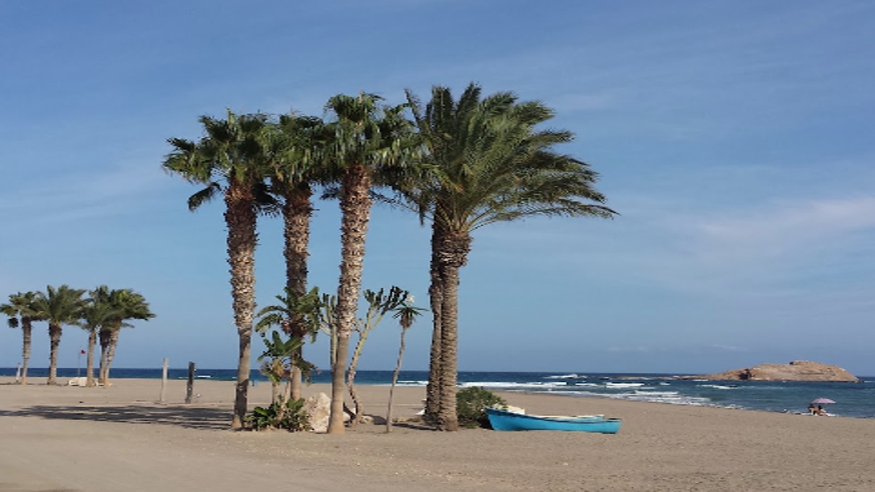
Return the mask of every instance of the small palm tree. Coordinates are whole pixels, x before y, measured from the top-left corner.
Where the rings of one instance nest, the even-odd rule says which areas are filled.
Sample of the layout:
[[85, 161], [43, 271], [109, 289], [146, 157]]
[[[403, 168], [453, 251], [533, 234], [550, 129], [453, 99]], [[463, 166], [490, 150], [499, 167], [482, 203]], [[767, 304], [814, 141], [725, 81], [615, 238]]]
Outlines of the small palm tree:
[[386, 293], [383, 288], [376, 292], [368, 289], [363, 292], [363, 296], [368, 306], [365, 317], [356, 321], [355, 330], [358, 334], [358, 339], [352, 355], [347, 373], [347, 386], [353, 406], [352, 417], [350, 421], [352, 426], [356, 425], [363, 416], [364, 407], [355, 390], [355, 379], [357, 372], [357, 367], [366, 342], [370, 333], [382, 320], [387, 313], [394, 311], [403, 305], [410, 292], [393, 285]]
[[[279, 327], [283, 333], [289, 337], [289, 341], [299, 341], [293, 345], [295, 353], [289, 355], [289, 373], [287, 377], [289, 382], [289, 394], [291, 399], [296, 400], [301, 399], [301, 378], [309, 379], [309, 374], [304, 374], [303, 367], [309, 371], [312, 366], [304, 360], [302, 349], [306, 336], [314, 340], [320, 328], [320, 301], [318, 288], [314, 287], [311, 291], [302, 296], [297, 296], [285, 289], [285, 295], [276, 296], [279, 304], [266, 306], [259, 311], [257, 315], [259, 319], [255, 326], [255, 330], [264, 336], [273, 325]], [[268, 366], [269, 372], [276, 374], [277, 370], [269, 370], [276, 367], [276, 358], [272, 358]], [[262, 358], [276, 354], [265, 354]]]
[[87, 304], [83, 311], [80, 327], [88, 333], [88, 343], [86, 369], [86, 387], [94, 387], [96, 383], [94, 376], [94, 354], [97, 343], [99, 332], [111, 325], [114, 318], [118, 317], [118, 313], [114, 306], [109, 302], [110, 296], [110, 292], [107, 286], [100, 286], [89, 293]]
[[418, 308], [413, 305], [414, 300], [412, 296], [406, 298], [402, 304], [395, 310], [394, 318], [398, 319], [401, 330], [399, 350], [396, 367], [393, 373], [392, 381], [389, 393], [389, 398], [386, 421], [386, 433], [391, 432], [392, 422], [392, 415], [394, 391], [398, 380], [402, 364], [404, 351], [406, 347], [405, 340], [407, 331], [414, 324], [416, 317], [420, 316], [425, 309], [423, 308]]
[[115, 289], [108, 292], [108, 297], [104, 297], [99, 300], [106, 303], [108, 319], [104, 322], [98, 333], [101, 347], [101, 356], [99, 374], [99, 382], [104, 386], [109, 386], [109, 377], [111, 365], [115, 354], [121, 329], [125, 327], [134, 327], [129, 321], [134, 320], [147, 321], [156, 316], [150, 310], [149, 304], [142, 295], [130, 289]]
[[437, 86], [432, 89], [431, 100], [424, 107], [409, 90], [407, 95], [426, 153], [424, 161], [432, 166], [433, 175], [410, 180], [400, 188], [409, 206], [423, 218], [432, 220], [431, 299], [434, 322], [426, 416], [444, 430], [458, 430], [455, 396], [457, 377], [458, 290], [460, 268], [467, 264], [474, 230], [496, 222], [512, 221], [538, 215], [612, 218], [616, 213], [603, 205], [606, 198], [592, 187], [599, 176], [586, 163], [552, 151], [554, 145], [570, 141], [574, 135], [567, 131], [539, 130], [534, 127], [553, 118], [554, 112], [539, 102], [520, 102], [513, 93], [501, 92], [481, 99], [481, 89], [472, 83], [456, 101], [448, 88]]
[[251, 340], [255, 307], [255, 251], [257, 244], [256, 222], [258, 213], [262, 204], [272, 204], [273, 200], [268, 197], [264, 179], [269, 173], [264, 150], [264, 134], [269, 126], [267, 116], [262, 114], [237, 115], [228, 110], [226, 121], [202, 115], [200, 121], [204, 128], [204, 136], [197, 142], [176, 138], [167, 140], [174, 149], [166, 158], [162, 166], [166, 171], [177, 174], [189, 181], [206, 187], [189, 198], [188, 205], [192, 211], [219, 194], [223, 196], [226, 208], [224, 216], [227, 228], [227, 247], [231, 276], [233, 310], [239, 339], [239, 354], [234, 411], [231, 428], [242, 428], [247, 410], [251, 357]]
[[57, 384], [57, 362], [58, 350], [61, 339], [63, 325], [75, 325], [81, 317], [87, 301], [81, 297], [87, 292], [83, 289], [73, 289], [66, 285], [62, 285], [56, 289], [48, 285], [46, 293], [38, 292], [33, 304], [35, 314], [34, 318], [48, 322], [50, 342], [50, 364], [47, 384], [52, 385]]
[[[270, 336], [263, 334], [263, 339], [266, 349], [257, 359], [262, 363], [261, 370], [271, 381], [273, 390], [272, 403], [278, 403], [281, 408], [285, 408], [289, 400], [300, 400], [292, 395], [292, 368], [297, 367], [308, 381], [314, 366], [308, 362], [298, 357], [300, 347], [304, 342], [300, 339], [292, 337], [284, 339], [279, 331], [271, 331]], [[286, 379], [286, 385], [281, 397], [278, 392], [278, 385]]]
[[38, 321], [34, 308], [34, 304], [37, 294], [33, 292], [20, 292], [9, 296], [9, 303], [0, 305], [0, 311], [8, 317], [8, 323], [11, 329], [21, 327], [23, 344], [22, 353], [22, 360], [20, 384], [26, 385], [32, 339], [32, 321]]

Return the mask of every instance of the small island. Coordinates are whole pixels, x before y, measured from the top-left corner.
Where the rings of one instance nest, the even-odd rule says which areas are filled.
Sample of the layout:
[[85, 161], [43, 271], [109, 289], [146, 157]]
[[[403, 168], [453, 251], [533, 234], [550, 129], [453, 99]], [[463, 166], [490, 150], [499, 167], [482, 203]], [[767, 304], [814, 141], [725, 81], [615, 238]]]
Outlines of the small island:
[[812, 382], [860, 382], [859, 379], [840, 367], [811, 361], [792, 361], [788, 364], [763, 364], [748, 368], [732, 370], [714, 374], [693, 377], [697, 379], [728, 381], [789, 381]]

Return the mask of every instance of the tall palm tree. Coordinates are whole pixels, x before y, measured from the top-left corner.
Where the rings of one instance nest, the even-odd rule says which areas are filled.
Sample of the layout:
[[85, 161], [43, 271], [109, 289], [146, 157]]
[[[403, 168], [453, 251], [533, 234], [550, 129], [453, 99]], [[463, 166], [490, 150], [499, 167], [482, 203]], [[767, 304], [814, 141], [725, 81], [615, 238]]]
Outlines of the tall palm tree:
[[[320, 145], [326, 136], [324, 123], [320, 118], [293, 114], [281, 115], [278, 121], [269, 127], [270, 131], [265, 132], [264, 144], [268, 162], [271, 191], [281, 202], [281, 214], [283, 219], [284, 253], [286, 269], [286, 296], [299, 298], [307, 294], [310, 223], [314, 209], [312, 204], [313, 184], [323, 180], [325, 171], [320, 160]], [[309, 332], [301, 316], [291, 316], [283, 328], [289, 336], [303, 340]], [[292, 373], [289, 379], [292, 398], [296, 400], [301, 397], [302, 383], [301, 369], [294, 364], [291, 369]], [[303, 345], [299, 345], [296, 359], [303, 359]]]
[[331, 98], [326, 105], [326, 111], [335, 118], [329, 125], [334, 134], [325, 156], [338, 171], [340, 178], [339, 198], [342, 215], [341, 233], [342, 255], [336, 307], [337, 339], [335, 358], [332, 368], [332, 399], [328, 430], [330, 434], [344, 434], [343, 419], [344, 378], [349, 354], [349, 344], [361, 289], [361, 279], [366, 239], [372, 201], [370, 194], [375, 178], [384, 172], [405, 162], [405, 152], [409, 150], [407, 137], [410, 133], [410, 122], [403, 118], [404, 106], [388, 107], [381, 104], [381, 98], [375, 95], [362, 93], [357, 97], [338, 95]]
[[437, 177], [409, 181], [403, 192], [409, 203], [421, 216], [432, 220], [431, 303], [434, 314], [434, 324], [426, 414], [442, 430], [457, 430], [456, 402], [459, 269], [466, 264], [471, 247], [473, 230], [496, 222], [517, 220], [534, 215], [560, 216], [613, 217], [616, 212], [602, 205], [606, 198], [592, 187], [598, 176], [587, 164], [552, 150], [554, 145], [570, 141], [574, 136], [568, 131], [536, 130], [536, 126], [553, 118], [554, 112], [539, 102], [519, 102], [513, 93], [501, 92], [481, 99], [481, 88], [471, 83], [456, 102], [448, 88], [437, 86], [432, 89], [431, 99], [425, 106], [408, 90], [407, 94], [426, 153], [425, 162], [433, 166]]
[[251, 341], [255, 302], [255, 285], [254, 254], [257, 244], [256, 222], [260, 204], [268, 201], [263, 180], [267, 172], [262, 143], [265, 130], [268, 126], [267, 116], [262, 114], [236, 115], [229, 110], [225, 121], [202, 115], [200, 121], [204, 128], [204, 135], [198, 142], [171, 137], [168, 141], [173, 149], [162, 164], [165, 170], [178, 174], [193, 183], [207, 187], [191, 196], [187, 202], [191, 211], [221, 193], [227, 208], [224, 215], [228, 232], [227, 239], [228, 262], [231, 270], [232, 302], [239, 343], [238, 369], [232, 429], [243, 427], [247, 409], [251, 359]]
[[62, 325], [75, 325], [81, 317], [87, 301], [81, 297], [87, 292], [83, 289], [73, 289], [66, 285], [62, 285], [56, 289], [48, 285], [46, 293], [38, 292], [33, 304], [35, 314], [34, 318], [48, 322], [50, 342], [50, 364], [47, 384], [52, 385], [56, 384], [57, 376], [57, 362], [58, 350], [62, 334]]
[[27, 374], [28, 370], [32, 339], [32, 321], [39, 321], [35, 317], [36, 313], [33, 305], [36, 298], [37, 294], [33, 292], [20, 292], [9, 296], [9, 303], [0, 305], [0, 311], [8, 317], [8, 323], [11, 328], [17, 328], [21, 325], [23, 342], [22, 355], [22, 360], [20, 384], [26, 385]]
[[101, 292], [97, 295], [109, 294], [107, 297], [102, 297], [101, 301], [107, 304], [107, 318], [101, 327], [98, 334], [101, 346], [101, 356], [99, 374], [99, 382], [104, 386], [108, 386], [110, 369], [118, 343], [120, 332], [123, 327], [132, 327], [131, 320], [138, 320], [147, 321], [156, 316], [150, 310], [149, 304], [142, 295], [130, 289], [116, 289], [106, 292]]
[[88, 343], [86, 369], [86, 387], [94, 387], [96, 383], [94, 376], [94, 354], [98, 338], [98, 333], [105, 328], [111, 325], [113, 318], [117, 316], [117, 311], [113, 305], [109, 302], [110, 294], [109, 288], [106, 285], [97, 287], [95, 290], [90, 291], [86, 306], [83, 311], [82, 320], [79, 326], [88, 333]]

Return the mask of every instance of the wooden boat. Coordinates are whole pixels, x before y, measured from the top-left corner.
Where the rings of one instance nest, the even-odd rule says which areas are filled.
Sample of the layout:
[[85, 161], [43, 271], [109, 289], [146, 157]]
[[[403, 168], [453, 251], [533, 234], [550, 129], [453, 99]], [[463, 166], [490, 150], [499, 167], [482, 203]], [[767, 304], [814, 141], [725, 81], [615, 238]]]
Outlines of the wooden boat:
[[615, 434], [619, 431], [621, 424], [621, 419], [606, 418], [602, 415], [572, 416], [544, 416], [516, 413], [494, 408], [486, 408], [487, 415], [493, 429], [503, 431], [534, 430], [549, 430], [578, 431]]

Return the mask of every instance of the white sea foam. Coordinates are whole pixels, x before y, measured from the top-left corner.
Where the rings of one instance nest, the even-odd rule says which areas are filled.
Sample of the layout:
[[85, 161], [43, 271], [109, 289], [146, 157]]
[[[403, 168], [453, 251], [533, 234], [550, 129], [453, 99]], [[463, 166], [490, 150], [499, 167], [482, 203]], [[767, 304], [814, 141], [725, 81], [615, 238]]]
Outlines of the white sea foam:
[[699, 387], [716, 389], [727, 390], [737, 389], [737, 386], [716, 385], [714, 384], [707, 384], [705, 385], [698, 385]]
[[535, 388], [538, 389], [549, 389], [559, 387], [563, 388], [568, 386], [563, 382], [530, 382], [524, 383], [502, 382], [468, 382], [459, 384], [462, 387], [477, 387], [490, 388], [513, 389]]
[[644, 383], [623, 383], [607, 382], [604, 387], [617, 389], [630, 388], [636, 388], [644, 386]]
[[606, 393], [585, 391], [571, 392], [563, 392], [561, 391], [556, 393], [565, 395], [587, 397], [607, 398], [621, 400], [665, 403], [685, 405], [705, 406], [711, 404], [710, 400], [706, 398], [682, 395], [678, 392], [639, 391], [616, 393]]
[[557, 375], [545, 376], [544, 379], [586, 379], [586, 376], [581, 376], [575, 373], [570, 373], [572, 374]]

